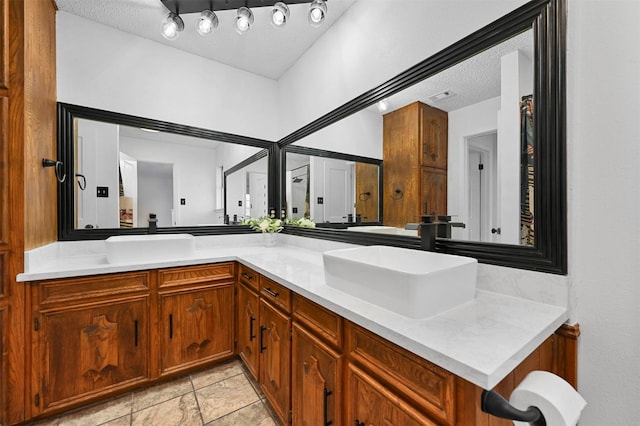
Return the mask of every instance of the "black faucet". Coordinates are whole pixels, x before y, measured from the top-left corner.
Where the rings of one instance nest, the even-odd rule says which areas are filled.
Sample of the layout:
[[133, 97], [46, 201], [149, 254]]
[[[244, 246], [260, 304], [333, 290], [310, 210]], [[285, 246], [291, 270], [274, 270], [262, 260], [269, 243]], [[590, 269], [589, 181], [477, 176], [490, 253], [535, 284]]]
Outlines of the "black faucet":
[[149, 216], [148, 223], [149, 221], [148, 232], [149, 234], [156, 233], [157, 231], [157, 217], [155, 213], [150, 213]]
[[422, 250], [431, 251], [435, 251], [435, 242], [437, 234], [437, 225], [438, 225], [435, 221], [435, 216], [429, 215], [422, 215], [422, 221], [419, 225], [421, 241], [421, 246]]

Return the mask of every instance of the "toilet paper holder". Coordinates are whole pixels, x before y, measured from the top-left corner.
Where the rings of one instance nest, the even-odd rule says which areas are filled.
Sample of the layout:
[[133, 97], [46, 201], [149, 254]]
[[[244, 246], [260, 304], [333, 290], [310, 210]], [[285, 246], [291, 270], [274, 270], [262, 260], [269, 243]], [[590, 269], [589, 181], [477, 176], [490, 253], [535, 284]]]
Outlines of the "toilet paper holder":
[[501, 418], [517, 421], [527, 422], [532, 426], [546, 426], [546, 421], [541, 411], [536, 407], [530, 407], [526, 410], [520, 410], [512, 406], [506, 399], [496, 392], [492, 390], [483, 390], [481, 397], [481, 410], [491, 415]]

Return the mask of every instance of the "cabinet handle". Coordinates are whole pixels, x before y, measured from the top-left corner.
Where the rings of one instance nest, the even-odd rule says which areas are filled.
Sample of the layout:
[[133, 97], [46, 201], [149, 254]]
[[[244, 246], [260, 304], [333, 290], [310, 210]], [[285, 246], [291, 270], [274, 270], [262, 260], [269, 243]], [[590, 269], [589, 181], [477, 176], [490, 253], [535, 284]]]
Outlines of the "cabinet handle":
[[264, 345], [264, 331], [268, 329], [266, 328], [268, 327], [262, 326], [260, 328], [260, 353], [267, 349]]
[[169, 316], [169, 339], [172, 339], [173, 337], [173, 317], [171, 313]]
[[243, 275], [241, 276], [248, 280], [252, 280], [253, 278], [254, 277], [248, 274], [243, 272], [241, 275]]
[[249, 333], [250, 331], [249, 341], [252, 341], [256, 336], [252, 333], [254, 333], [253, 328], [254, 320], [255, 322], [256, 318], [252, 316], [250, 318], [250, 328]]
[[358, 418], [357, 420], [356, 418], [354, 425], [355, 426], [365, 426], [365, 423], [363, 422], [359, 422]]
[[323, 405], [323, 425], [326, 426], [330, 426], [334, 423], [333, 422], [328, 420], [328, 397], [333, 394], [332, 391], [330, 391], [325, 388], [324, 387], [323, 394], [324, 392]]
[[137, 348], [138, 344], [138, 320], [134, 320], [134, 344]]
[[279, 294], [278, 292], [274, 292], [270, 289], [272, 288], [263, 288], [263, 291], [270, 295], [270, 296], [274, 297], [274, 298], [279, 296]]

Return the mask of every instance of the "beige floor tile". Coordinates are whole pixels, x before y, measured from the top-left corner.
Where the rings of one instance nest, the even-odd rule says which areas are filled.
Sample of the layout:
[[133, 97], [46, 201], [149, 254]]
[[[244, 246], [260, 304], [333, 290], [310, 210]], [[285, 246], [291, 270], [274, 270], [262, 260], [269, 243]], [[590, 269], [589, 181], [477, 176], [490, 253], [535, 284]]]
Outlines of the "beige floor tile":
[[262, 402], [257, 402], [211, 422], [206, 424], [209, 426], [238, 426], [242, 425], [261, 426], [277, 426], [266, 409]]
[[133, 413], [149, 407], [185, 394], [194, 391], [188, 376], [170, 382], [154, 386], [149, 388], [134, 392], [133, 397]]
[[127, 415], [131, 415], [132, 399], [131, 393], [122, 397], [99, 404], [64, 416], [58, 419], [57, 425], [64, 426], [77, 426], [100, 425]]
[[240, 361], [235, 360], [230, 362], [219, 365], [205, 371], [192, 374], [191, 376], [191, 380], [195, 389], [199, 389], [210, 385], [220, 381], [243, 373], [243, 370]]
[[244, 374], [240, 374], [213, 384], [198, 390], [196, 390], [196, 394], [204, 422], [206, 423], [219, 418], [230, 413], [259, 401], [259, 397]]
[[132, 418], [131, 425], [150, 426], [150, 425], [167, 426], [202, 426], [202, 418], [199, 411], [194, 393], [188, 393], [137, 412], [133, 413]]
[[102, 425], [99, 426], [130, 426], [131, 424], [131, 415], [127, 415], [116, 419], [112, 420], [102, 424]]

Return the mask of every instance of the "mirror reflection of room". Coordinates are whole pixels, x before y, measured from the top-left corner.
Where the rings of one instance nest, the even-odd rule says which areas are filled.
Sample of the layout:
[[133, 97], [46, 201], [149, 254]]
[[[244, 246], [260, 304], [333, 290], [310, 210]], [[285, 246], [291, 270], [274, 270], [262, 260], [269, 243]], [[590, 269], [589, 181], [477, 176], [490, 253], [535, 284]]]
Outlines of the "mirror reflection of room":
[[[533, 245], [535, 241], [533, 210], [534, 189], [533, 80], [533, 30], [528, 30], [349, 117], [299, 141], [296, 145], [380, 158], [383, 162], [383, 223], [375, 226], [357, 226], [349, 230], [418, 236], [418, 227], [423, 215], [431, 215], [449, 221], [448, 238], [499, 243]], [[317, 204], [318, 199], [311, 197], [311, 211]], [[317, 185], [311, 173], [310, 188]]]
[[379, 222], [379, 184], [380, 174], [378, 164], [341, 158], [332, 158], [330, 153], [324, 152], [322, 156], [287, 152], [286, 157], [286, 166], [285, 189], [287, 204], [287, 217], [312, 219], [319, 227], [327, 226], [345, 228], [350, 225]]
[[[259, 148], [243, 146], [186, 136], [78, 118], [75, 121], [75, 169], [76, 173], [75, 196], [75, 229], [100, 228], [128, 228], [149, 227], [149, 215], [155, 215], [158, 227], [185, 226], [207, 226], [224, 224], [224, 203], [223, 170], [245, 156], [254, 154]], [[261, 174], [262, 185], [266, 188], [266, 163]]]
[[238, 169], [234, 166], [226, 172], [226, 222], [232, 224], [241, 223], [244, 219], [262, 217], [268, 215], [268, 157], [265, 156], [245, 166]]

